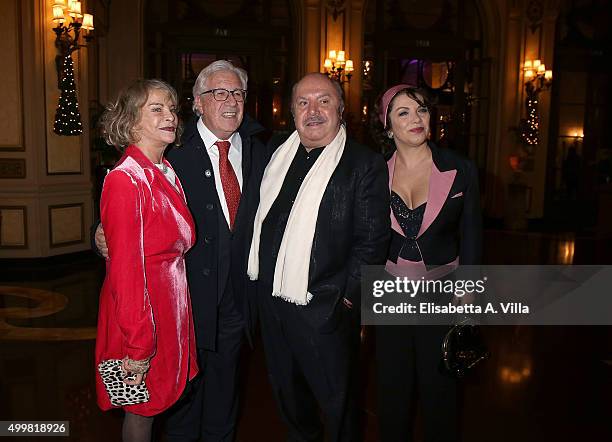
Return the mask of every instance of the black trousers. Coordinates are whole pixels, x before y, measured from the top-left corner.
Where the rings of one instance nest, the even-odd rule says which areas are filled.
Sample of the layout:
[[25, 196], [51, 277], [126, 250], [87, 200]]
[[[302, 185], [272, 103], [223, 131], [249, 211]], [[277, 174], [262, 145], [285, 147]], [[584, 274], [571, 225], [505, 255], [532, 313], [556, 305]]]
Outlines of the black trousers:
[[376, 346], [378, 389], [378, 406], [380, 429], [380, 441], [385, 442], [404, 442], [413, 440], [414, 396], [415, 392], [419, 398], [424, 422], [425, 442], [449, 442], [458, 440], [457, 401], [457, 382], [443, 371], [441, 345], [445, 334], [448, 330], [448, 326], [376, 326]]
[[166, 426], [167, 442], [201, 441], [208, 442], [230, 442], [234, 440], [238, 410], [238, 390], [237, 386], [238, 366], [244, 331], [244, 324], [241, 316], [235, 307], [231, 291], [226, 291], [219, 305], [217, 340], [216, 351], [198, 349], [199, 376], [187, 387], [191, 390], [167, 412]]
[[258, 291], [261, 327], [269, 377], [280, 414], [288, 429], [287, 441], [300, 442], [324, 441], [324, 432], [320, 417], [320, 410], [323, 414], [328, 441], [333, 442], [359, 440], [356, 418], [355, 396], [351, 387], [353, 370], [355, 334], [359, 331], [348, 315], [333, 332], [323, 334], [312, 328], [303, 318], [304, 308], [271, 296], [270, 285], [259, 283]]

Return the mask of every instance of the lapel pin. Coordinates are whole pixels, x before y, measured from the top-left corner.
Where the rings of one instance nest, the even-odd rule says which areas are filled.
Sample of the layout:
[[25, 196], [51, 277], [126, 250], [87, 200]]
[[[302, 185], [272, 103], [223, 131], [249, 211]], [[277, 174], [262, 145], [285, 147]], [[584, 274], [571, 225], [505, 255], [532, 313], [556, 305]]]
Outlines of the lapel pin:
[[212, 175], [212, 173], [210, 169], [206, 169], [204, 173], [207, 178], [210, 178]]

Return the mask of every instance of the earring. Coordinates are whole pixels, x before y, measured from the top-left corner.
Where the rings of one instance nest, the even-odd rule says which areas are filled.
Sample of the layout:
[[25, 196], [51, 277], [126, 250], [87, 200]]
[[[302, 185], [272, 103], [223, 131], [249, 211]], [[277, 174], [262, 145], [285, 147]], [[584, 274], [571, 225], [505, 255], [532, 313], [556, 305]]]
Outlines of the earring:
[[394, 138], [393, 137], [393, 133], [392, 131], [388, 131], [387, 133], [387, 137], [390, 139]]

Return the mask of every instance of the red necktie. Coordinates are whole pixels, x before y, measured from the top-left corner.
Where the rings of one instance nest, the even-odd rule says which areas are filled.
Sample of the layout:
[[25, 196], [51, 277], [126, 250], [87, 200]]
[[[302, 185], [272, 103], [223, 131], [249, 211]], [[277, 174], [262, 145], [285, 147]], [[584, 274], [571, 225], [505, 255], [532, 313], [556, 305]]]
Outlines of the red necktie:
[[233, 229], [235, 219], [237, 212], [241, 194], [239, 183], [233, 168], [229, 160], [228, 155], [230, 147], [230, 141], [218, 141], [214, 144], [219, 147], [219, 169], [221, 181], [229, 214], [230, 222], [230, 229]]

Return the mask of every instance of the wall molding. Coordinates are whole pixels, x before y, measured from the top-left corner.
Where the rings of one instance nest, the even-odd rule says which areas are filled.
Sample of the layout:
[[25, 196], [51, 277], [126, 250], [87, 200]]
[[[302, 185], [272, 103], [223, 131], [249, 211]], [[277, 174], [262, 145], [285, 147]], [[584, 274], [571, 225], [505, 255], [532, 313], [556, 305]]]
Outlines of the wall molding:
[[[13, 0], [15, 14], [14, 18], [15, 22], [15, 57], [14, 59], [16, 71], [16, 77], [15, 79], [18, 84], [16, 90], [16, 97], [18, 101], [17, 109], [11, 109], [14, 113], [15, 117], [19, 118], [18, 138], [15, 143], [4, 144], [0, 144], [0, 152], [13, 152], [17, 151], [21, 152], [25, 151], [25, 112], [24, 108], [23, 77], [23, 60], [22, 21], [21, 0]], [[13, 65], [10, 62], [5, 65], [9, 68]], [[7, 83], [6, 78], [3, 78], [3, 84]], [[8, 57], [10, 54], [3, 53]], [[7, 97], [3, 97], [5, 101]], [[8, 2], [11, 0], [4, 0]]]
[[[14, 205], [10, 206], [0, 206], [0, 249], [28, 249], [28, 240], [27, 217], [27, 206], [21, 206]], [[3, 211], [22, 211], [23, 215], [22, 214], [23, 244], [5, 244], [2, 237], [3, 229]]]
[[[48, 212], [49, 238], [49, 246], [51, 249], [61, 247], [84, 243], [84, 203], [75, 203], [72, 204], [48, 205]], [[79, 226], [75, 236], [67, 235], [64, 231], [65, 239], [55, 239], [59, 234], [54, 236], [54, 226], [57, 230], [60, 226], [54, 225], [54, 216], [58, 217], [57, 222], [64, 220], [74, 218], [66, 216], [69, 215], [65, 209], [75, 209], [76, 207], [79, 211], [78, 219], [79, 223]], [[61, 211], [65, 213], [56, 213]]]
[[26, 163], [25, 159], [19, 158], [0, 158], [0, 179], [26, 179]]

